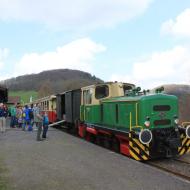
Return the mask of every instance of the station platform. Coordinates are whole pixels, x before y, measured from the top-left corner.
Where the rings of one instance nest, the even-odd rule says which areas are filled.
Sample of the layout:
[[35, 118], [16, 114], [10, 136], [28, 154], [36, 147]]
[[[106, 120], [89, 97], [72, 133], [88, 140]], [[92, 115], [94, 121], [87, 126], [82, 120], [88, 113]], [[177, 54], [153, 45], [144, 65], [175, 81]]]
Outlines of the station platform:
[[155, 190], [169, 190], [190, 189], [190, 183], [187, 181], [159, 170], [143, 163], [135, 161], [129, 158], [81, 139], [51, 127], [48, 132], [48, 136], [46, 140], [42, 141], [36, 141], [36, 131], [31, 132], [18, 129], [7, 129], [5, 134], [0, 133], [0, 189], [3, 190], [125, 190], [146, 190], [150, 189]]

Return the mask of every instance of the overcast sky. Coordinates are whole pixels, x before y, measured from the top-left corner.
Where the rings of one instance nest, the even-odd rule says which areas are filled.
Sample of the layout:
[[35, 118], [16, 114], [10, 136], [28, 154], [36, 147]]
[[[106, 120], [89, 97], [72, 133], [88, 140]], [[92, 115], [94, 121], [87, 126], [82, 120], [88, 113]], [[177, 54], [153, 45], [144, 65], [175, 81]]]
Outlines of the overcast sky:
[[0, 0], [0, 80], [25, 74], [36, 73], [45, 70], [65, 68], [77, 69], [89, 72], [106, 81], [110, 81], [114, 80], [133, 83], [148, 88], [154, 87], [158, 85], [170, 83], [177, 83], [190, 84], [190, 0], [185, 0], [181, 1], [177, 0], [92, 0], [14, 0]]

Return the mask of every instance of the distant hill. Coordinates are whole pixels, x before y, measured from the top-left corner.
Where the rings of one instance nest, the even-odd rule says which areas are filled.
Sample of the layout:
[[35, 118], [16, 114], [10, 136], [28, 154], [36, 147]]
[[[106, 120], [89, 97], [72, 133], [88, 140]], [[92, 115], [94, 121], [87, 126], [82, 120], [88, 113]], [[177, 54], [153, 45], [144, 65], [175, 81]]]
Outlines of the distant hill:
[[44, 71], [40, 73], [36, 74], [25, 75], [3, 81], [4, 84], [8, 87], [10, 91], [29, 91], [33, 90], [34, 91], [38, 91], [43, 88], [45, 89], [49, 88], [49, 90], [52, 94], [62, 92], [67, 90], [76, 89], [84, 86], [102, 82], [102, 80], [86, 72], [81, 71], [77, 70], [63, 69], [57, 69], [59, 70], [54, 70]]
[[169, 94], [177, 96], [179, 100], [179, 117], [180, 121], [190, 121], [190, 85], [183, 85], [171, 84], [169, 85], [162, 85], [164, 88], [164, 92], [167, 94]]

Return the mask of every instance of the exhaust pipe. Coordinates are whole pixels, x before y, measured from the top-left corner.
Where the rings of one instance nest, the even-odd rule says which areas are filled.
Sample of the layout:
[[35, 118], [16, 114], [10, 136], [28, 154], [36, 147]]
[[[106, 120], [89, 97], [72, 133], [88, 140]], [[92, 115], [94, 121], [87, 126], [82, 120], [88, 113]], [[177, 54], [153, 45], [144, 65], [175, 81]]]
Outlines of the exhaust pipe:
[[184, 127], [178, 126], [180, 132], [182, 132], [186, 134], [187, 138], [190, 138], [190, 126], [189, 124], [186, 128]]
[[145, 129], [141, 130], [141, 131], [138, 136], [139, 139], [141, 143], [145, 145], [150, 143], [152, 140], [152, 136], [153, 138], [152, 132], [148, 129]]

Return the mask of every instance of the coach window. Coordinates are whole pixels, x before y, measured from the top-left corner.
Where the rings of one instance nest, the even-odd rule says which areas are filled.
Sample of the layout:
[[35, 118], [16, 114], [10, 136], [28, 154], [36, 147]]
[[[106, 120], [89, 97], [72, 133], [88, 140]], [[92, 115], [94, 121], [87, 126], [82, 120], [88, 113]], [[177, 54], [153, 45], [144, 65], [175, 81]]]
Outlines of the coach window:
[[47, 101], [47, 110], [49, 110], [49, 101]]
[[91, 104], [92, 102], [92, 94], [90, 90], [84, 90], [83, 93], [83, 100], [84, 104]]
[[102, 85], [104, 86], [97, 86], [95, 90], [95, 95], [96, 99], [101, 99], [106, 97], [109, 96], [109, 87], [106, 85]]

